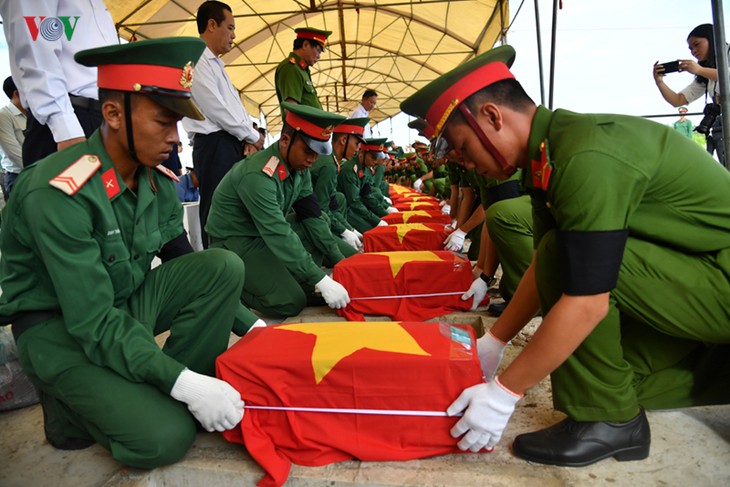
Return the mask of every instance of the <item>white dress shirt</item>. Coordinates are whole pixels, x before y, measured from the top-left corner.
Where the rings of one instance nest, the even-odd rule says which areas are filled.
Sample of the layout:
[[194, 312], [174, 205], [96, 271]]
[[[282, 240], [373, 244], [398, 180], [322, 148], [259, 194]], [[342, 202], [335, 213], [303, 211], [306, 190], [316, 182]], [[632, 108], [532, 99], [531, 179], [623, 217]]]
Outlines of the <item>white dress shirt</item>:
[[[69, 99], [68, 93], [98, 100], [97, 69], [83, 66], [75, 62], [74, 54], [81, 50], [119, 43], [113, 20], [102, 0], [0, 0], [0, 14], [3, 20], [3, 27], [9, 50], [9, 57], [12, 75], [21, 96], [21, 103], [32, 111], [34, 117], [42, 124], [48, 125], [56, 142], [84, 136], [84, 132], [77, 119]], [[34, 25], [32, 29], [24, 17], [32, 17]], [[42, 25], [41, 17], [46, 17]]]
[[260, 134], [253, 126], [252, 122], [241, 101], [238, 92], [233, 85], [225, 70], [223, 61], [214, 54], [207, 46], [194, 68], [194, 81], [191, 89], [193, 100], [206, 118], [201, 121], [183, 117], [182, 123], [184, 128], [191, 137], [195, 134], [209, 134], [223, 130], [238, 139], [252, 144], [258, 142]]
[[[349, 118], [362, 118], [369, 117], [369, 113], [360, 102], [357, 107], [354, 109]], [[364, 128], [364, 132], [363, 137], [366, 138], [371, 138], [372, 134], [369, 122]]]
[[0, 109], [0, 148], [2, 148], [3, 155], [0, 164], [5, 171], [16, 174], [20, 172], [23, 166], [22, 161], [22, 146], [24, 139], [24, 130], [26, 126], [26, 115], [21, 112], [16, 106], [11, 103]]

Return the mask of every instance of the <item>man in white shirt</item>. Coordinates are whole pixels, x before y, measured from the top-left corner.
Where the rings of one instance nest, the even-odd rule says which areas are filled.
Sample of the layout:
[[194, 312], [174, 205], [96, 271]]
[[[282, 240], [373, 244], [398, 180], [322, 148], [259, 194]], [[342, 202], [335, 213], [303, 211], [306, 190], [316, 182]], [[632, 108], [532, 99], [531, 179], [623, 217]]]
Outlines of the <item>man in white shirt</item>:
[[232, 49], [235, 36], [235, 22], [230, 6], [218, 1], [205, 1], [197, 10], [197, 25], [200, 36], [207, 46], [195, 68], [195, 82], [192, 88], [192, 98], [206, 118], [201, 122], [184, 117], [182, 123], [193, 143], [193, 159], [195, 171], [199, 182], [200, 201], [199, 205], [201, 232], [204, 247], [208, 248], [208, 238], [205, 229], [214, 190], [233, 164], [242, 159], [244, 142], [261, 149], [264, 137], [255, 128], [241, 101], [239, 94], [225, 71], [223, 61], [219, 58]]
[[2, 183], [6, 200], [8, 199], [15, 179], [22, 169], [22, 147], [25, 136], [23, 132], [26, 126], [26, 110], [21, 106], [19, 93], [12, 77], [7, 77], [3, 84], [3, 90], [10, 100], [9, 104], [0, 110], [0, 147], [2, 151], [2, 158], [0, 162], [5, 173]]
[[120, 43], [113, 20], [102, 0], [36, 0], [32, 2], [12, 0], [0, 0], [0, 14], [9, 50], [11, 74], [19, 90], [22, 105], [29, 109], [25, 143], [23, 149], [23, 165], [27, 166], [46, 156], [83, 140], [101, 124], [101, 115], [98, 105], [97, 69], [80, 65], [74, 61], [74, 54], [81, 50]]
[[[370, 117], [369, 112], [374, 109], [377, 104], [377, 99], [378, 95], [376, 91], [368, 88], [363, 94], [361, 101], [352, 113], [349, 118], [359, 118]], [[369, 124], [365, 126], [365, 130], [363, 136], [365, 138], [372, 138], [372, 132]]]

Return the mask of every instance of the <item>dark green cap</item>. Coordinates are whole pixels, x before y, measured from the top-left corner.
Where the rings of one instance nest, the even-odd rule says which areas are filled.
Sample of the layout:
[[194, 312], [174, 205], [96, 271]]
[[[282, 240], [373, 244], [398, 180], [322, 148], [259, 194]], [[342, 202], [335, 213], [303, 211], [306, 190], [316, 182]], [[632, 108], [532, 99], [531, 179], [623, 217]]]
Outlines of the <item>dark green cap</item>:
[[297, 38], [305, 39], [310, 41], [314, 41], [325, 47], [327, 42], [327, 38], [332, 34], [332, 31], [327, 31], [309, 27], [304, 27], [295, 29], [295, 33], [297, 34]]
[[454, 109], [458, 107], [464, 100], [481, 89], [492, 84], [505, 79], [514, 79], [514, 75], [508, 70], [515, 58], [515, 51], [510, 45], [503, 45], [482, 54], [468, 62], [446, 73], [419, 90], [400, 104], [401, 110], [410, 115], [424, 119], [427, 124], [423, 131], [424, 136], [430, 140], [440, 136]]
[[346, 117], [309, 106], [295, 103], [284, 102], [280, 105], [286, 112], [285, 123], [295, 129], [302, 137], [308, 147], [319, 154], [326, 155], [332, 153], [332, 148], [330, 140], [331, 135], [335, 127], [345, 121]]
[[334, 132], [337, 133], [342, 133], [354, 135], [358, 137], [360, 141], [363, 141], [364, 127], [368, 125], [370, 118], [366, 117], [361, 118], [351, 118], [344, 121], [339, 125], [335, 127]]
[[74, 59], [80, 64], [91, 67], [98, 66], [98, 88], [145, 94], [161, 105], [181, 115], [198, 120], [205, 119], [192, 100], [190, 91], [193, 81], [194, 66], [200, 57], [206, 46], [204, 41], [195, 37], [167, 37], [122, 44], [118, 44], [80, 51], [75, 54]]
[[427, 125], [426, 121], [421, 118], [417, 118], [407, 123], [408, 127], [417, 131], [419, 135], [423, 136], [423, 132]]
[[387, 138], [367, 138], [360, 144], [360, 149], [366, 151], [384, 151], [385, 143], [387, 142]]

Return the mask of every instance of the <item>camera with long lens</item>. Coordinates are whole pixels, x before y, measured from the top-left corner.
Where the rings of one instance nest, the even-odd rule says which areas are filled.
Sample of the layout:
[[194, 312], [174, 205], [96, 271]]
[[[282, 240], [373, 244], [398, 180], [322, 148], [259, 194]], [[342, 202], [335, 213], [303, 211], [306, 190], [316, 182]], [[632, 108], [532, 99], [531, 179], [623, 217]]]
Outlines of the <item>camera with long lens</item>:
[[714, 124], [717, 118], [721, 113], [721, 106], [716, 103], [710, 103], [705, 106], [703, 112], [703, 117], [700, 123], [694, 130], [708, 137], [711, 128]]

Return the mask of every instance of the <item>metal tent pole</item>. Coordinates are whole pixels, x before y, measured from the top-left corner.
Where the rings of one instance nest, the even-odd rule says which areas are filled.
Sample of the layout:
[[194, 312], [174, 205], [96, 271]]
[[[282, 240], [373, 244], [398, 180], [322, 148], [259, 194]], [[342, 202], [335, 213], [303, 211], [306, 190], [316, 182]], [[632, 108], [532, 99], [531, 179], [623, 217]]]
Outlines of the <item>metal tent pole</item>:
[[560, 0], [554, 0], [553, 3], [552, 31], [551, 38], [551, 48], [550, 71], [549, 100], [548, 108], [552, 110], [553, 108], [554, 83], [555, 65], [556, 40], [557, 22], [557, 14]]
[[543, 64], [542, 53], [541, 32], [539, 12], [539, 0], [534, 0], [535, 15], [537, 42], [538, 63], [539, 71], [540, 86], [541, 104], [545, 106], [545, 94], [544, 79]]

